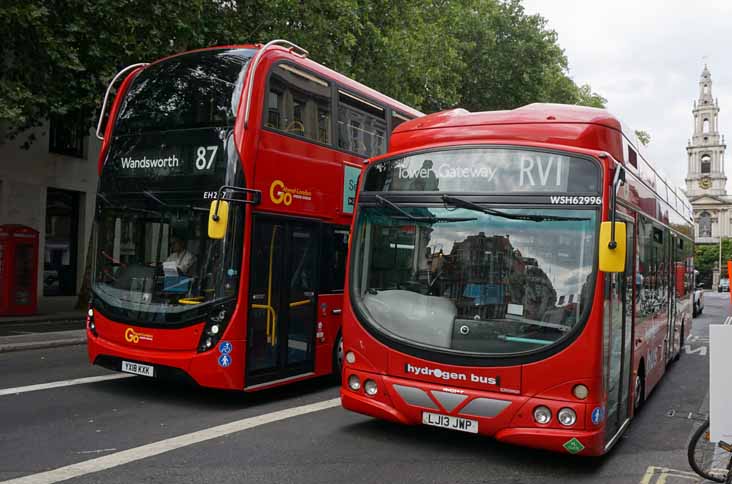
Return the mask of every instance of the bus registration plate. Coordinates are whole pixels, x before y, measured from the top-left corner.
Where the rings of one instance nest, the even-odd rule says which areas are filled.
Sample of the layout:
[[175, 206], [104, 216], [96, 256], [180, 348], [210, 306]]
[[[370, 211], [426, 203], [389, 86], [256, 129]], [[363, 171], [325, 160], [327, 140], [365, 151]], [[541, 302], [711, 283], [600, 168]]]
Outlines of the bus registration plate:
[[471, 433], [478, 433], [478, 421], [457, 417], [427, 412], [422, 412], [422, 423], [427, 425], [461, 431]]
[[143, 376], [150, 377], [154, 377], [154, 367], [150, 365], [145, 365], [126, 361], [122, 361], [121, 371], [131, 373]]

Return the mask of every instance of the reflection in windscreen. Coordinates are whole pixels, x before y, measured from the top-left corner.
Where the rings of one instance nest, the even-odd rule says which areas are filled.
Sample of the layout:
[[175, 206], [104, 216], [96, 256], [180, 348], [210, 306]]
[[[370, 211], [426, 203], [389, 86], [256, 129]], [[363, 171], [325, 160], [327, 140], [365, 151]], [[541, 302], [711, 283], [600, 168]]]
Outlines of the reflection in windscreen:
[[[532, 350], [559, 340], [578, 323], [591, 298], [596, 222], [596, 210], [518, 209], [500, 209], [505, 214], [525, 214], [523, 221], [466, 209], [426, 208], [403, 208], [412, 215], [419, 217], [435, 216], [446, 220], [414, 221], [387, 208], [362, 208], [358, 223], [353, 281], [359, 305], [369, 315], [369, 319], [390, 335], [422, 345], [465, 352], [501, 354]], [[473, 220], [452, 222], [450, 218], [468, 218]]]
[[241, 93], [246, 66], [254, 52], [247, 49], [212, 49], [179, 55], [151, 65], [143, 70], [132, 83], [122, 103], [116, 126], [117, 134], [152, 130], [156, 131], [233, 125]]

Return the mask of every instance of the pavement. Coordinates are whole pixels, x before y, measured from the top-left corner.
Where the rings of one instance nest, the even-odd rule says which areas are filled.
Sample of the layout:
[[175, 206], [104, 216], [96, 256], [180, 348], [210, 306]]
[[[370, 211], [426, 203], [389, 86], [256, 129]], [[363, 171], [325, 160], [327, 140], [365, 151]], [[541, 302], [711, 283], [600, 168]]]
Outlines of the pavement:
[[708, 373], [708, 328], [732, 314], [728, 297], [707, 292], [705, 312], [694, 320], [694, 328], [680, 360], [672, 364], [616, 447], [603, 458], [580, 458], [501, 444], [488, 438], [421, 426], [402, 426], [345, 411], [338, 404], [339, 389], [329, 377], [250, 394], [226, 392], [112, 372], [89, 364], [84, 346], [0, 353], [0, 484], [22, 478], [16, 482], [121, 483], [309, 483], [313, 484], [391, 482], [468, 484], [541, 482], [561, 484], [582, 483], [686, 484], [701, 482], [690, 470], [686, 460], [687, 440], [707, 411]]
[[85, 315], [83, 311], [57, 313], [52, 315], [41, 315], [22, 317], [15, 316], [0, 318], [0, 353], [6, 352], [77, 345], [86, 344], [86, 339], [84, 327]]

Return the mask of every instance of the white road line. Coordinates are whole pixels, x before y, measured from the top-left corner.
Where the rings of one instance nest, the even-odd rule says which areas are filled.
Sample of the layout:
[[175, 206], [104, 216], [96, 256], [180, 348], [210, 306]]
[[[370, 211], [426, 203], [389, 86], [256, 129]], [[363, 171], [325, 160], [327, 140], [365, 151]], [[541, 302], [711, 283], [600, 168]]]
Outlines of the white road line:
[[340, 406], [340, 397], [310, 404], [299, 406], [244, 419], [167, 439], [149, 444], [48, 471], [30, 475], [2, 482], [0, 484], [50, 484], [86, 475], [162, 454], [174, 450], [274, 422], [323, 410]]
[[63, 387], [85, 384], [118, 379], [127, 378], [135, 376], [130, 374], [120, 373], [119, 374], [115, 374], [91, 377], [80, 378], [33, 385], [19, 387], [0, 389], [0, 396], [17, 394]]

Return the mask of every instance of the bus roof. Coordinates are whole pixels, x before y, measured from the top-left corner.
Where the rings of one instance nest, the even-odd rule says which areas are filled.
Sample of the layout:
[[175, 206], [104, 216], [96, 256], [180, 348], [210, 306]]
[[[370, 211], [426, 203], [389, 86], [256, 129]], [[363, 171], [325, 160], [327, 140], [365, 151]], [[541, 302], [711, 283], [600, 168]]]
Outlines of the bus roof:
[[488, 125], [511, 124], [564, 123], [596, 124], [622, 131], [622, 122], [606, 110], [602, 109], [582, 106], [546, 103], [534, 103], [511, 110], [476, 112], [470, 112], [464, 109], [455, 109], [433, 114], [402, 124], [397, 128], [397, 132], [413, 130]]
[[[607, 152], [641, 178], [651, 189], [663, 192], [662, 199], [677, 197], [682, 207], [681, 211], [690, 221], [692, 209], [682, 190], [673, 187], [644, 155], [642, 146], [633, 130], [618, 118], [604, 109], [573, 105], [545, 103], [534, 103], [511, 110], [472, 112], [462, 109], [454, 109], [432, 114], [403, 123], [394, 130], [389, 149], [390, 153], [409, 151], [431, 145], [455, 143], [467, 143], [484, 140], [501, 143], [534, 143], [569, 146]], [[618, 136], [614, 138], [602, 133], [608, 129], [615, 131]], [[637, 158], [634, 162], [628, 160], [628, 151], [632, 151]]]

